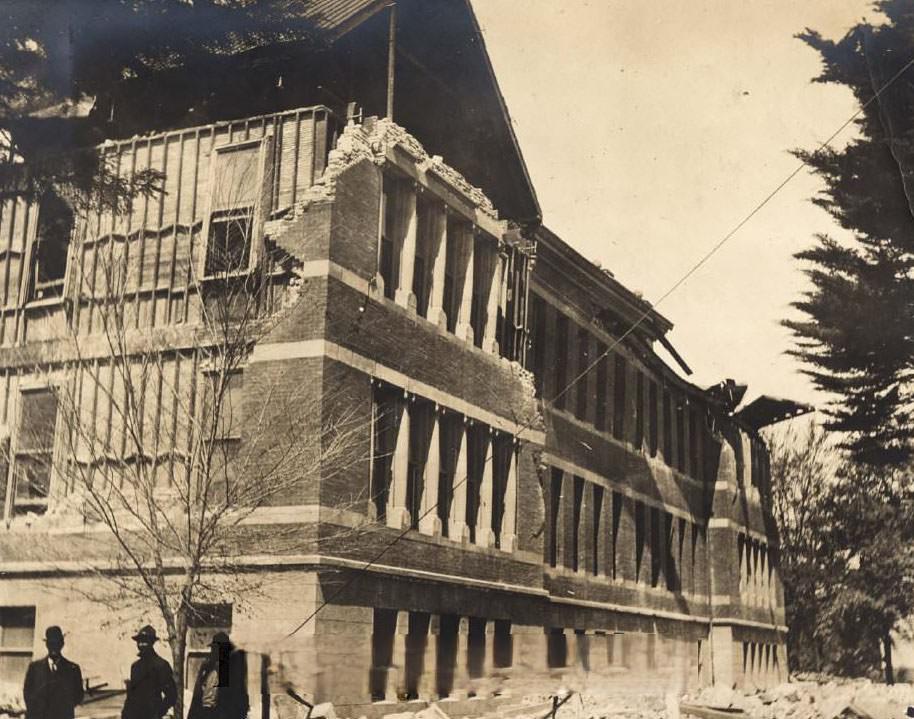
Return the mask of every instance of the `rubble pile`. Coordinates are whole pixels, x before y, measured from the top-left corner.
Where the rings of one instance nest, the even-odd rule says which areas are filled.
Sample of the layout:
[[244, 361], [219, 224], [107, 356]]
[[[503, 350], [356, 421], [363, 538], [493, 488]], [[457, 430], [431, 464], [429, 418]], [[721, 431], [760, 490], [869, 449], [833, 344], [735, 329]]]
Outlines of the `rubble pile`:
[[893, 686], [877, 684], [865, 679], [845, 680], [831, 678], [818, 681], [795, 681], [753, 693], [744, 693], [721, 687], [711, 687], [683, 698], [682, 704], [729, 710], [740, 710], [747, 719], [851, 719], [872, 717], [872, 719], [892, 719], [905, 716], [907, 707], [914, 704], [914, 687], [910, 684], [897, 684]]

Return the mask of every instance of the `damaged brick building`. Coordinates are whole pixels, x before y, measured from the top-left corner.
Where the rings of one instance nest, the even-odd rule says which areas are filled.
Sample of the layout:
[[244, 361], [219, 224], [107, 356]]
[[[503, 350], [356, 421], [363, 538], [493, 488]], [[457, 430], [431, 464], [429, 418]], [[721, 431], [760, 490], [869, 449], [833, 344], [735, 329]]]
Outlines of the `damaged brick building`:
[[[246, 523], [259, 529], [239, 543], [234, 562], [269, 579], [256, 597], [225, 596], [189, 649], [200, 651], [208, 632], [226, 628], [239, 645], [268, 652], [297, 689], [347, 706], [383, 699], [461, 697], [493, 691], [483, 680], [582, 671], [620, 677], [677, 677], [684, 684], [768, 685], [786, 677], [783, 600], [762, 427], [797, 410], [791, 403], [764, 397], [738, 410], [744, 388], [726, 382], [705, 391], [682, 379], [653, 348], [681, 363], [666, 337], [672, 325], [651, 306], [546, 229], [469, 3], [465, 0], [404, 0], [396, 5], [368, 0], [315, 0], [330, 43], [318, 52], [262, 57], [247, 74], [224, 81], [205, 104], [175, 92], [169, 105], [144, 105], [145, 90], [126, 83], [110, 101], [110, 139], [100, 146], [125, 175], [150, 166], [163, 173], [165, 192], [123, 218], [75, 215], [65, 237], [41, 219], [47, 203], [8, 202], [0, 215], [0, 426], [9, 458], [0, 481], [4, 522], [0, 535], [0, 682], [19, 683], [26, 662], [40, 653], [44, 625], [65, 624], [68, 648], [87, 674], [120, 687], [128, 630], [101, 632], [107, 610], [82, 599], [81, 585], [100, 581], [82, 566], [92, 556], [60, 558], [59, 547], [72, 544], [91, 555], [90, 529], [54, 514], [68, 488], [33, 458], [60, 452], [61, 427], [46, 367], [72, 368], [67, 342], [99, 331], [81, 281], [94, 244], [121, 242], [129, 247], [138, 332], [172, 332], [176, 356], [191, 355], [202, 285], [213, 270], [215, 242], [234, 247], [242, 276], [279, 253], [283, 268], [271, 270], [279, 285], [296, 287], [300, 300], [274, 331], [255, 346], [232, 387], [246, 420], [264, 386], [283, 381], [335, 408], [341, 400], [367, 421], [357, 440], [365, 457], [329, 482], [321, 470], [302, 492], [258, 509]], [[316, 538], [308, 552], [274, 553], [267, 538], [273, 526]], [[336, 527], [371, 527], [342, 546], [320, 538]], [[226, 199], [214, 188], [243, 165], [248, 168]], [[247, 233], [233, 236], [226, 218], [242, 218]], [[176, 360], [175, 377], [201, 368]]]

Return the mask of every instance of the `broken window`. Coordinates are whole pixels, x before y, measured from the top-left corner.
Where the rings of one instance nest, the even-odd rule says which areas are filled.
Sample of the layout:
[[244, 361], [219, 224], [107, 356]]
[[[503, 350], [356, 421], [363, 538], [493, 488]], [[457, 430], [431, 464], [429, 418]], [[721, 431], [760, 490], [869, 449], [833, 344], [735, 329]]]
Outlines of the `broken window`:
[[653, 457], [657, 455], [659, 444], [658, 399], [659, 391], [657, 383], [651, 379], [649, 386], [649, 396], [648, 400], [649, 406], [649, 443], [650, 455]]
[[549, 496], [548, 559], [550, 567], [557, 567], [559, 552], [559, 519], [561, 507], [561, 499], [563, 480], [563, 471], [553, 467], [551, 471], [550, 492]]
[[623, 496], [620, 492], [614, 491], [612, 493], [612, 558], [611, 563], [613, 580], [617, 577], [618, 572], [617, 559], [620, 555], [619, 545], [619, 534], [623, 505]]
[[636, 581], [641, 578], [642, 566], [645, 544], [646, 535], [645, 531], [646, 527], [645, 505], [642, 502], [635, 500], [634, 508], [635, 530], [635, 569]]
[[469, 530], [470, 542], [475, 543], [477, 535], [476, 526], [480, 502], [480, 494], [489, 441], [489, 426], [476, 423], [469, 426], [466, 431], [467, 451], [467, 496], [465, 520]]
[[213, 638], [217, 632], [224, 632], [230, 635], [232, 628], [232, 604], [216, 604], [194, 603], [188, 615], [187, 653], [186, 670], [186, 681], [191, 681], [197, 676], [202, 665], [210, 655], [211, 651], [210, 646]]
[[702, 474], [699, 462], [699, 430], [698, 413], [695, 408], [689, 408], [689, 464], [691, 476], [699, 480]]
[[664, 551], [665, 547], [663, 542], [661, 522], [660, 519], [661, 515], [660, 510], [656, 507], [650, 507], [650, 537], [651, 559], [651, 586], [654, 587], [658, 586], [664, 561]]
[[35, 606], [1, 606], [0, 611], [0, 684], [5, 683], [11, 685], [20, 683], [33, 656], [35, 624]]
[[372, 496], [375, 503], [377, 518], [381, 521], [385, 520], [388, 495], [392, 477], [393, 458], [403, 410], [402, 391], [387, 385], [376, 385], [374, 389], [373, 404], [373, 445], [372, 468]]
[[423, 493], [425, 489], [425, 471], [435, 419], [434, 414], [434, 407], [433, 403], [417, 400], [410, 405], [409, 442], [407, 482], [407, 509], [410, 515], [412, 529], [418, 529], [421, 512], [421, 502]]
[[[442, 525], [442, 537], [448, 537], [451, 508], [453, 497], [457, 457], [463, 437], [463, 416], [452, 413], [445, 413], [439, 416], [439, 456], [438, 501], [437, 512]], [[434, 447], [429, 451], [435, 451]]]
[[558, 313], [556, 319], [556, 329], [554, 346], [555, 352], [553, 399], [556, 409], [565, 409], [566, 383], [567, 385], [567, 367], [569, 348], [569, 320], [565, 315]]
[[448, 215], [447, 219], [444, 294], [444, 308], [447, 320], [447, 330], [452, 333], [456, 333], [461, 311], [464, 287], [469, 267], [469, 252], [468, 243], [472, 241], [472, 233], [468, 223], [452, 215]]
[[515, 513], [515, 507], [506, 505], [506, 491], [512, 469], [515, 448], [513, 437], [507, 434], [499, 432], [493, 438], [492, 460], [493, 466], [493, 492], [492, 527], [495, 537], [495, 546], [501, 548], [501, 533], [506, 513]]
[[[412, 292], [416, 299], [416, 313], [422, 317], [427, 317], [429, 305], [434, 258], [433, 252], [437, 241], [436, 235], [438, 228], [440, 210], [430, 201], [417, 198], [417, 227]], [[441, 253], [446, 248], [442, 247], [437, 250]]]
[[526, 343], [527, 311], [527, 292], [529, 272], [528, 256], [515, 247], [508, 247], [506, 257], [506, 296], [504, 302], [504, 313], [499, 340], [501, 355], [513, 361], [521, 361]]
[[685, 409], [684, 407], [685, 399], [681, 397], [677, 402], [676, 407], [676, 423], [677, 469], [681, 472], [685, 471], [686, 458], [685, 435]]
[[488, 303], [493, 283], [500, 283], [500, 278], [496, 277], [498, 266], [498, 252], [493, 240], [488, 237], [479, 236], [474, 238], [472, 300], [470, 322], [473, 332], [473, 339], [475, 346], [482, 347], [487, 325], [490, 321]]
[[258, 229], [255, 225], [255, 211], [262, 199], [265, 187], [261, 157], [263, 141], [259, 140], [215, 149], [210, 219], [205, 260], [204, 275], [208, 278], [224, 277], [249, 271], [253, 263], [255, 235]]
[[47, 509], [54, 444], [54, 435], [57, 413], [57, 398], [50, 388], [22, 392], [20, 400], [20, 420], [13, 463], [13, 501], [14, 515], [29, 512], [43, 513]]
[[590, 343], [590, 337], [588, 331], [583, 328], [579, 328], [577, 334], [578, 359], [575, 377], [576, 387], [575, 416], [582, 421], [586, 421], [588, 406], [588, 383], [589, 375], [587, 371], [589, 367], [590, 357], [589, 351]]
[[[627, 364], [623, 355], [617, 353], [615, 356], [614, 373], [613, 426], [613, 436], [619, 440], [624, 439], [626, 407], [626, 392]], [[635, 444], [640, 449], [640, 438]], [[636, 410], [636, 415], [640, 417], [640, 413]], [[644, 399], [639, 395], [642, 404]], [[643, 392], [643, 385], [639, 391]]]
[[543, 298], [534, 294], [531, 301], [531, 335], [527, 357], [527, 369], [533, 373], [537, 396], [542, 398], [544, 384], [546, 337], [546, 319], [547, 305]]
[[572, 546], [571, 557], [571, 569], [574, 571], [579, 571], [580, 567], [581, 542], [582, 536], [581, 528], [582, 524], [584, 481], [582, 477], [574, 476], [573, 481]]
[[31, 282], [29, 290], [29, 300], [38, 300], [62, 296], [66, 269], [69, 243], [74, 224], [74, 213], [72, 207], [53, 190], [49, 190], [42, 198], [39, 205], [37, 230], [32, 255]]
[[599, 431], [605, 431], [606, 427], [607, 409], [607, 403], [608, 361], [606, 345], [598, 341], [596, 349], [597, 362], [596, 375], [595, 410], [595, 428]]
[[599, 485], [593, 485], [592, 490], [593, 504], [592, 513], [591, 552], [591, 562], [592, 574], [598, 575], [601, 569], [600, 564], [601, 557], [599, 549], [601, 538], [601, 526], [603, 504], [604, 488]]

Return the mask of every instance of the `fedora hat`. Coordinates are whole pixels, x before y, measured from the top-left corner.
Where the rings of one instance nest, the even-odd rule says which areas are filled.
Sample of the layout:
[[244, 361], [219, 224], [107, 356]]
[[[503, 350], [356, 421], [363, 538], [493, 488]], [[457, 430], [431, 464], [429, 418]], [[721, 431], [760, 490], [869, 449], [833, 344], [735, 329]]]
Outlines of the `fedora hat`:
[[45, 641], [57, 641], [61, 642], [65, 639], [62, 631], [60, 627], [55, 625], [47, 626], [45, 633]]
[[157, 640], [157, 635], [155, 629], [150, 625], [145, 625], [131, 638], [135, 641], [139, 641], [144, 640], [151, 643], [155, 643]]

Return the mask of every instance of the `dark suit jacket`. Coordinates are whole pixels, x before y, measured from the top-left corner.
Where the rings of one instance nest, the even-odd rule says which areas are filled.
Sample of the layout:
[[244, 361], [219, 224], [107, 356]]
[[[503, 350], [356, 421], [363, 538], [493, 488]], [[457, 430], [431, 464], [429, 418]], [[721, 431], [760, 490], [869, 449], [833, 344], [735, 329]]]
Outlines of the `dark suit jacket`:
[[80, 666], [62, 657], [57, 660], [57, 670], [52, 672], [48, 663], [48, 657], [29, 663], [25, 678], [23, 694], [26, 706], [26, 719], [73, 719], [75, 707], [83, 701], [83, 685]]
[[122, 712], [122, 719], [160, 719], [175, 703], [177, 694], [171, 667], [167, 661], [152, 651], [150, 654], [142, 656], [133, 663], [124, 706]]
[[245, 651], [233, 650], [227, 655], [227, 666], [217, 667], [208, 659], [201, 667], [196, 679], [187, 719], [209, 719], [211, 714], [205, 711], [202, 704], [203, 683], [209, 671], [216, 671], [220, 674], [216, 692], [216, 702], [215, 711], [216, 719], [246, 719], [249, 709], [249, 699], [247, 691], [247, 664]]

